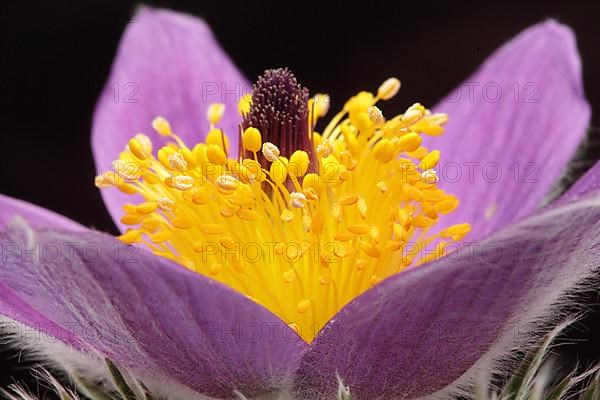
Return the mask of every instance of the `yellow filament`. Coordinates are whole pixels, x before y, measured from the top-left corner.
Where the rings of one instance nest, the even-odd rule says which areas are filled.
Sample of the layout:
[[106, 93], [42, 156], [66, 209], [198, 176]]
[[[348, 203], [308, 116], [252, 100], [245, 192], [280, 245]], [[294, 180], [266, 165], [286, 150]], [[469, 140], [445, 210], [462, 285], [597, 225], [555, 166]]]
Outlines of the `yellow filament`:
[[[125, 193], [142, 195], [143, 203], [125, 205], [121, 223], [132, 227], [119, 237], [124, 243], [142, 243], [158, 255], [171, 259], [190, 269], [226, 284], [274, 312], [308, 343], [336, 312], [355, 297], [394, 274], [442, 256], [449, 242], [462, 240], [471, 228], [467, 223], [436, 229], [442, 214], [450, 213], [459, 205], [458, 199], [437, 186], [438, 179], [435, 169], [441, 155], [439, 151], [426, 149], [421, 144], [421, 134], [439, 136], [448, 117], [444, 114], [432, 114], [417, 102], [403, 114], [386, 119], [375, 103], [394, 97], [400, 86], [398, 79], [390, 78], [381, 85], [376, 94], [361, 92], [349, 100], [320, 133], [312, 133], [313, 149], [296, 149], [288, 159], [280, 155], [277, 143], [263, 142], [264, 133], [250, 127], [241, 134], [243, 148], [252, 155], [248, 158], [232, 158], [228, 136], [216, 127], [225, 111], [221, 105], [211, 105], [207, 114], [210, 126], [205, 141], [190, 148], [173, 131], [168, 121], [158, 116], [151, 124], [158, 133], [171, 139], [153, 157], [151, 140], [143, 134], [135, 135], [113, 166], [120, 170], [95, 177], [98, 188], [115, 187]], [[329, 99], [325, 94], [313, 97], [309, 123], [314, 123], [328, 111]], [[239, 107], [240, 113], [248, 113], [251, 98], [245, 96]], [[261, 154], [269, 163], [269, 168], [262, 168], [257, 157]]]

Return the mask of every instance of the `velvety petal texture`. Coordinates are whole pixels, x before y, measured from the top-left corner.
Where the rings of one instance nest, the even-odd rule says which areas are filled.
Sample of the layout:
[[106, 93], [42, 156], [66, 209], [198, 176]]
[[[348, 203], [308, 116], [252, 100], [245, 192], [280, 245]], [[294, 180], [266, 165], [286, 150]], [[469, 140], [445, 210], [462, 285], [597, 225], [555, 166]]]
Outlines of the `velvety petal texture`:
[[[230, 149], [237, 149], [236, 140], [240, 119], [237, 109], [237, 103], [242, 95], [251, 90], [250, 84], [236, 68], [218, 44], [208, 26], [201, 20], [192, 16], [171, 11], [141, 7], [125, 30], [110, 75], [97, 105], [93, 121], [92, 146], [98, 172], [107, 171], [132, 136], [141, 132], [149, 135], [156, 146], [163, 145], [166, 139], [154, 133], [150, 123], [155, 116], [162, 116], [169, 120], [173, 129], [190, 146], [200, 141], [208, 131], [209, 127], [206, 117], [207, 108], [213, 102], [223, 102], [226, 106], [225, 116], [219, 126], [227, 132], [231, 140]], [[121, 206], [132, 199], [114, 189], [101, 191], [105, 202], [116, 224], [122, 215]]]
[[476, 372], [490, 367], [493, 358], [505, 356], [513, 346], [525, 346], [534, 322], [549, 316], [551, 309], [565, 293], [600, 267], [600, 197], [597, 193], [561, 207], [553, 207], [501, 231], [479, 243], [466, 243], [443, 259], [389, 278], [344, 307], [317, 337], [303, 358], [297, 378], [297, 389], [303, 399], [329, 399], [336, 390], [336, 372], [340, 376], [356, 399], [419, 398], [435, 394], [437, 398], [447, 398], [450, 392], [467, 383]]
[[10, 224], [0, 235], [2, 253], [0, 269], [0, 314], [58, 338], [92, 357], [108, 357], [146, 381], [181, 385], [202, 394], [222, 398], [233, 398], [235, 389], [247, 396], [255, 396], [290, 385], [290, 377], [306, 344], [284, 323], [270, 312], [242, 295], [214, 281], [131, 246], [127, 246], [106, 235], [91, 231], [74, 233], [67, 231], [31, 228], [23, 221]]
[[573, 32], [567, 27], [554, 21], [545, 21], [526, 30], [497, 51], [469, 78], [436, 106], [435, 110], [449, 115], [446, 133], [441, 137], [434, 138], [428, 144], [442, 151], [442, 160], [438, 170], [441, 186], [460, 197], [461, 205], [456, 212], [444, 218], [444, 225], [468, 221], [474, 229], [468, 238], [475, 240], [527, 215], [539, 205], [570, 159], [584, 136], [590, 117], [590, 108], [584, 97], [581, 75], [581, 65]]
[[576, 181], [570, 189], [565, 192], [562, 196], [553, 203], [553, 205], [563, 204], [585, 195], [588, 193], [596, 191], [600, 189], [600, 161], [599, 161]]
[[87, 229], [78, 223], [70, 219], [46, 209], [18, 199], [13, 198], [0, 194], [0, 229], [7, 225], [13, 219], [18, 216], [25, 218], [32, 227], [47, 227], [60, 228], [72, 230], [82, 230]]

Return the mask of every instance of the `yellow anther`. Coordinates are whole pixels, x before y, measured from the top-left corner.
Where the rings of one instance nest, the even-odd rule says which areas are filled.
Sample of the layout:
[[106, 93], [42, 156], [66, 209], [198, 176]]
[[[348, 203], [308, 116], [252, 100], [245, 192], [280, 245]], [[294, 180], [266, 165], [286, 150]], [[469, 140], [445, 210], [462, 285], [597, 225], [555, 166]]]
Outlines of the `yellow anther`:
[[361, 197], [359, 197], [357, 205], [359, 212], [362, 218], [365, 219], [366, 217], [368, 208], [367, 207], [367, 203], [365, 199]]
[[381, 253], [379, 249], [371, 243], [367, 241], [361, 241], [361, 245], [360, 245], [363, 252], [367, 255], [373, 258], [377, 258], [380, 257]]
[[294, 282], [293, 281], [295, 277], [295, 273], [293, 269], [290, 269], [286, 271], [282, 274], [284, 281], [288, 283]]
[[287, 209], [284, 209], [281, 213], [280, 217], [283, 222], [291, 222], [294, 218], [294, 213]]
[[221, 129], [211, 129], [208, 133], [205, 139], [206, 146], [215, 145], [219, 147], [226, 153], [229, 148], [229, 141]]
[[160, 180], [156, 175], [156, 174], [149, 172], [144, 172], [141, 174], [142, 182], [145, 183], [146, 183], [150, 185], [153, 185], [160, 182]]
[[287, 175], [287, 168], [285, 164], [280, 159], [276, 159], [271, 165], [269, 169], [269, 173], [271, 178], [273, 182], [281, 184], [286, 181]]
[[192, 188], [194, 184], [194, 179], [191, 177], [183, 175], [180, 176], [172, 177], [172, 181], [173, 187], [179, 190], [184, 191], [188, 190]]
[[122, 206], [123, 211], [127, 214], [137, 214], [137, 207], [136, 205], [127, 203]]
[[421, 104], [415, 103], [408, 109], [402, 117], [402, 121], [406, 124], [410, 125], [415, 123], [425, 116], [426, 110]]
[[429, 169], [427, 170], [422, 172], [421, 175], [423, 182], [430, 184], [436, 183], [439, 182], [439, 176], [437, 175], [437, 171], [434, 169]]
[[159, 161], [162, 165], [164, 167], [167, 169], [171, 169], [171, 165], [169, 159], [169, 155], [173, 154], [175, 151], [174, 149], [168, 146], [164, 146], [158, 150], [157, 157]]
[[385, 244], [385, 249], [389, 251], [396, 251], [402, 248], [402, 246], [403, 242], [398, 240], [387, 240]]
[[211, 265], [210, 270], [210, 274], [213, 275], [218, 275], [221, 271], [223, 266], [219, 263], [215, 263]]
[[428, 218], [424, 216], [420, 215], [415, 217], [411, 220], [411, 224], [416, 227], [421, 228], [425, 228], [430, 226], [432, 221]]
[[370, 120], [377, 126], [383, 125], [385, 122], [385, 118], [381, 110], [376, 106], [372, 106], [368, 109], [367, 113]]
[[254, 183], [257, 179], [256, 173], [252, 171], [244, 165], [237, 165], [235, 174], [241, 182], [248, 183]]
[[403, 226], [406, 227], [410, 221], [410, 215], [409, 215], [407, 210], [405, 209], [397, 209], [395, 215], [396, 213], [396, 221]]
[[455, 241], [459, 241], [463, 239], [471, 230], [471, 225], [467, 223], [453, 225], [447, 228], [440, 232], [440, 236], [450, 238]]
[[142, 214], [148, 214], [152, 213], [158, 209], [158, 203], [156, 202], [144, 202], [140, 204], [136, 207], [136, 209], [137, 213]]
[[259, 162], [251, 159], [244, 159], [242, 164], [249, 172], [250, 176], [254, 178], [254, 180], [261, 182], [265, 180], [266, 178], [266, 174], [262, 171], [261, 166]]
[[369, 134], [370, 131], [374, 124], [370, 118], [368, 113], [366, 109], [365, 111], [361, 112], [354, 116], [356, 126], [358, 129], [358, 131], [363, 133], [364, 134]]
[[227, 218], [233, 217], [234, 216], [236, 211], [235, 208], [228, 206], [224, 206], [219, 209], [219, 213], [222, 217]]
[[225, 227], [221, 225], [217, 224], [202, 224], [198, 226], [203, 233], [212, 235], [221, 234], [225, 232]]
[[182, 154], [178, 153], [174, 153], [167, 156], [169, 164], [173, 170], [184, 171], [186, 170], [188, 166]]
[[317, 146], [317, 153], [320, 157], [325, 158], [329, 156], [333, 153], [333, 146], [329, 140], [324, 140], [322, 143]]
[[379, 87], [377, 93], [377, 97], [383, 100], [387, 100], [393, 98], [398, 92], [401, 86], [401, 81], [394, 77], [391, 77], [384, 81]]
[[413, 186], [407, 183], [406, 183], [404, 184], [403, 184], [402, 188], [404, 192], [411, 200], [419, 201], [423, 200], [423, 195], [421, 191]]
[[288, 172], [291, 176], [300, 177], [305, 175], [308, 169], [309, 163], [309, 157], [307, 152], [302, 150], [296, 150], [291, 156], [288, 165], [288, 169], [287, 167]]
[[314, 111], [317, 117], [324, 117], [327, 113], [329, 109], [330, 105], [330, 97], [326, 94], [322, 94], [318, 93], [313, 97]]
[[125, 225], [136, 225], [141, 223], [143, 219], [143, 217], [138, 215], [126, 214], [125, 215], [121, 217], [120, 222]]
[[312, 188], [307, 188], [303, 190], [303, 192], [306, 196], [308, 200], [312, 200], [317, 201], [319, 200], [319, 196], [317, 192]]
[[219, 242], [223, 248], [224, 247], [226, 249], [231, 250], [235, 248], [236, 244], [234, 240], [228, 237], [223, 237], [225, 238], [221, 238]]
[[425, 157], [428, 153], [429, 152], [427, 148], [423, 147], [419, 147], [419, 148], [412, 152], [408, 152], [408, 154], [409, 156], [420, 160], [421, 159]]
[[138, 193], [138, 191], [136, 187], [130, 184], [124, 183], [118, 183], [115, 185], [122, 193], [129, 194], [134, 194]]
[[290, 204], [295, 208], [303, 208], [307, 201], [306, 196], [302, 193], [297, 192], [294, 192], [290, 193]]
[[141, 231], [140, 231], [136, 229], [129, 229], [123, 234], [117, 237], [118, 239], [127, 244], [132, 244], [140, 241], [141, 239]]
[[223, 116], [225, 111], [225, 104], [221, 103], [211, 103], [208, 108], [206, 116], [210, 124], [215, 125], [213, 124], [218, 124]]
[[148, 232], [155, 232], [161, 225], [161, 221], [160, 221], [156, 218], [152, 217], [148, 217], [143, 220], [141, 225], [144, 230]]
[[227, 157], [221, 146], [219, 146], [215, 144], [210, 144], [207, 148], [206, 155], [208, 159], [211, 163], [218, 164], [225, 164], [227, 161]]
[[163, 211], [170, 211], [174, 210], [175, 206], [175, 202], [172, 200], [166, 197], [161, 197], [157, 199], [159, 209]]
[[407, 232], [405, 228], [402, 224], [398, 223], [394, 223], [392, 226], [392, 230], [393, 232], [394, 238], [401, 241], [405, 241], [407, 237]]
[[241, 97], [241, 98], [238, 104], [238, 111], [242, 116], [248, 113], [249, 113], [252, 102], [252, 99], [251, 94], [246, 94]]
[[306, 192], [307, 189], [313, 189], [316, 193], [317, 195], [321, 192], [322, 188], [322, 183], [321, 179], [318, 174], [313, 173], [309, 173], [304, 176], [302, 183], [303, 188]]
[[171, 239], [173, 235], [171, 231], [168, 231], [164, 230], [166, 231], [161, 231], [154, 234], [150, 236], [150, 239], [153, 243], [158, 244], [162, 243]]
[[258, 214], [254, 211], [249, 209], [243, 208], [241, 208], [236, 211], [236, 215], [241, 219], [249, 221], [254, 221], [258, 218]]
[[339, 200], [339, 204], [343, 206], [348, 206], [356, 204], [358, 202], [359, 198], [358, 196], [353, 194], [354, 195], [348, 195], [344, 196]]
[[131, 138], [128, 143], [128, 147], [132, 154], [136, 157], [141, 160], [145, 160], [149, 157], [151, 156], [151, 151], [147, 151], [147, 150], [141, 142], [136, 138]]
[[245, 129], [242, 135], [242, 140], [244, 148], [248, 151], [255, 153], [259, 152], [261, 148], [262, 144], [262, 139], [261, 134], [259, 130], [253, 127], [249, 127]]
[[265, 142], [262, 146], [262, 152], [264, 157], [270, 162], [272, 162], [277, 161], [280, 154], [278, 147], [274, 145], [275, 144], [269, 142]]
[[375, 144], [373, 151], [373, 155], [376, 160], [383, 163], [386, 163], [392, 160], [394, 156], [394, 147], [390, 140], [386, 139], [382, 139]]
[[344, 110], [354, 114], [354, 113], [365, 112], [374, 102], [374, 97], [372, 93], [363, 91], [349, 99], [344, 106]]
[[134, 162], [120, 159], [112, 162], [112, 168], [114, 172], [114, 178], [117, 183], [125, 181], [128, 182], [137, 181], [141, 173], [141, 168]]
[[249, 190], [237, 190], [229, 199], [229, 200], [233, 205], [240, 206], [247, 206], [251, 205], [254, 201], [254, 198]]
[[358, 235], [367, 234], [370, 230], [370, 229], [369, 225], [363, 224], [353, 224], [348, 227], [348, 230], [353, 233]]
[[189, 218], [179, 216], [171, 219], [171, 224], [177, 228], [182, 229], [190, 229], [193, 225]]
[[441, 201], [444, 197], [444, 193], [436, 190], [427, 190], [422, 192], [425, 201], [435, 203]]
[[355, 238], [355, 234], [354, 234], [350, 232], [340, 232], [335, 234], [334, 234], [333, 238], [338, 241], [345, 242], [345, 241], [349, 241]]
[[429, 152], [421, 161], [420, 165], [422, 170], [428, 170], [433, 168], [437, 165], [440, 160], [440, 153], [438, 150], [434, 150], [430, 152]]
[[311, 301], [307, 299], [304, 299], [300, 301], [297, 306], [297, 312], [302, 314], [309, 310], [311, 306]]
[[[191, 199], [193, 203], [198, 204], [206, 204], [210, 201], [211, 197], [210, 196], [206, 191], [201, 188], [195, 187], [193, 187], [190, 191]], [[187, 197], [186, 200], [190, 200]]]
[[169, 136], [173, 134], [171, 127], [169, 123], [165, 118], [159, 116], [155, 118], [154, 118], [152, 122], [152, 127], [155, 131], [161, 135], [165, 136]]
[[108, 178], [106, 174], [102, 174], [104, 175], [99, 175], [95, 177], [94, 182], [95, 186], [101, 189], [112, 187], [114, 184], [114, 180], [109, 178]]
[[438, 125], [443, 125], [447, 123], [448, 119], [448, 115], [444, 113], [437, 113], [430, 115], [427, 119], [431, 124]]
[[456, 197], [452, 196], [448, 196], [443, 200], [435, 204], [434, 207], [435, 211], [439, 212], [443, 214], [449, 213], [458, 207], [459, 203], [458, 199]]
[[418, 149], [422, 142], [422, 138], [418, 133], [414, 132], [410, 132], [400, 137], [398, 142], [403, 151], [412, 152]]
[[230, 175], [222, 175], [218, 177], [217, 177], [215, 181], [215, 184], [221, 189], [227, 191], [233, 191], [238, 188], [239, 184], [239, 181], [234, 176]]

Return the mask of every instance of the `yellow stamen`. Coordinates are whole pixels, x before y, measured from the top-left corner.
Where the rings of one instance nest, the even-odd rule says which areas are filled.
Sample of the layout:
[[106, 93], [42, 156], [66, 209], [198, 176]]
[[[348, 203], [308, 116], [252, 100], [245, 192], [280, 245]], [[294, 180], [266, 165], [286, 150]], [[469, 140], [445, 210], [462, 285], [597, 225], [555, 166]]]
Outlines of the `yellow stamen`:
[[[224, 283], [271, 310], [308, 342], [331, 317], [352, 299], [390, 276], [444, 255], [449, 241], [461, 241], [471, 229], [467, 223], [438, 228], [440, 220], [459, 206], [459, 199], [436, 186], [439, 180], [435, 168], [440, 160], [440, 152], [422, 147], [421, 135], [440, 135], [447, 118], [446, 114], [432, 114], [417, 102], [404, 113], [387, 120], [375, 103], [393, 97], [400, 89], [400, 81], [391, 77], [379, 87], [377, 94], [362, 91], [345, 103], [344, 110], [335, 115], [318, 135], [313, 124], [327, 112], [329, 101], [327, 95], [317, 95], [309, 100], [310, 141], [313, 148], [289, 149], [262, 139], [273, 137], [252, 127], [245, 129], [241, 135], [243, 155], [236, 157], [237, 146], [230, 148], [227, 135], [216, 127], [223, 114], [223, 107], [213, 104], [206, 113], [211, 127], [203, 143], [185, 144], [173, 131], [168, 121], [158, 116], [152, 123], [153, 128], [171, 141], [152, 156], [152, 142], [144, 135], [135, 135], [114, 165], [115, 170], [95, 178], [98, 188], [115, 187], [124, 192], [141, 195], [145, 200], [137, 205], [125, 205], [121, 223], [132, 227], [118, 238], [126, 243], [143, 243], [158, 255], [171, 259], [190, 269]], [[251, 98], [247, 95], [238, 107], [243, 114], [248, 112]], [[133, 162], [135, 170], [122, 169]], [[231, 138], [241, 136], [233, 132]]]

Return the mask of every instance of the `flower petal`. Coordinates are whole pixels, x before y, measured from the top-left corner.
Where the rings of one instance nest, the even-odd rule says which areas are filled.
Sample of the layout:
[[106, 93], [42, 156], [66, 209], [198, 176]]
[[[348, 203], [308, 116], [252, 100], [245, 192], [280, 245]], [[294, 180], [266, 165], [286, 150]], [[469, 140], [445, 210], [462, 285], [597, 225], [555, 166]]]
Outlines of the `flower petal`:
[[336, 390], [336, 372], [357, 398], [418, 398], [436, 393], [436, 398], [446, 398], [450, 392], [466, 385], [476, 372], [491, 367], [494, 359], [503, 357], [515, 346], [525, 346], [540, 321], [551, 319], [553, 307], [560, 302], [564, 305], [564, 295], [600, 266], [600, 196], [596, 195], [559, 207], [553, 207], [501, 231], [479, 243], [466, 243], [439, 261], [413, 269], [390, 278], [365, 293], [340, 311], [319, 334], [303, 358], [297, 377], [297, 389], [305, 399], [325, 398]]
[[0, 194], [0, 229], [7, 225], [15, 216], [20, 216], [28, 220], [33, 227], [50, 227], [67, 229], [72, 230], [82, 230], [87, 228], [74, 221], [66, 217], [30, 203]]
[[568, 190], [552, 204], [554, 206], [566, 203], [592, 192], [597, 191], [600, 187], [600, 161], [598, 161], [582, 176], [574, 183], [572, 187]]
[[449, 114], [446, 134], [429, 142], [443, 153], [439, 172], [442, 186], [459, 197], [462, 203], [456, 212], [444, 218], [444, 223], [470, 222], [474, 228], [469, 238], [475, 240], [527, 215], [538, 207], [572, 156], [583, 138], [590, 119], [590, 108], [583, 94], [580, 61], [573, 32], [569, 28], [554, 21], [547, 21], [529, 28], [495, 52], [478, 71], [438, 104], [434, 110]]
[[74, 233], [47, 229], [34, 230], [23, 222], [10, 225], [0, 238], [2, 253], [0, 272], [0, 314], [23, 324], [59, 338], [96, 358], [108, 357], [140, 378], [152, 382], [174, 382], [206, 395], [231, 398], [233, 390], [252, 396], [287, 386], [300, 354], [306, 345], [286, 324], [267, 310], [240, 294], [219, 283], [131, 246], [127, 246], [106, 235], [91, 231]]
[[[110, 76], [97, 105], [93, 120], [92, 145], [98, 172], [107, 171], [131, 138], [140, 131], [150, 136], [156, 146], [164, 144], [166, 140], [154, 133], [150, 123], [155, 116], [163, 116], [170, 122], [174, 131], [190, 146], [201, 140], [208, 131], [206, 112], [210, 103], [223, 102], [227, 107], [220, 127], [230, 135], [230, 148], [236, 149], [239, 118], [237, 111], [237, 102], [242, 94], [251, 89], [250, 85], [219, 46], [208, 26], [201, 20], [191, 16], [171, 11], [141, 7], [124, 32]], [[114, 189], [101, 191], [105, 202], [116, 224], [120, 225], [119, 218], [122, 214], [121, 206], [132, 199]]]

